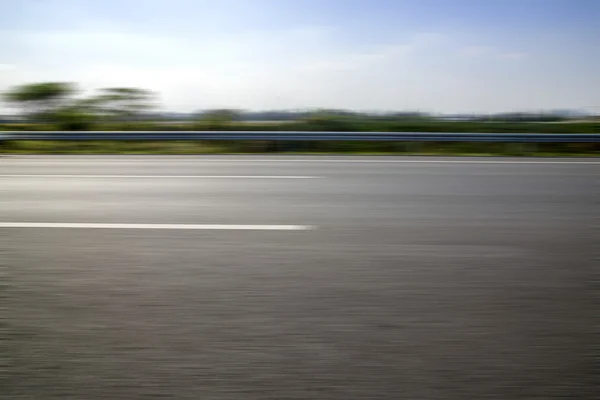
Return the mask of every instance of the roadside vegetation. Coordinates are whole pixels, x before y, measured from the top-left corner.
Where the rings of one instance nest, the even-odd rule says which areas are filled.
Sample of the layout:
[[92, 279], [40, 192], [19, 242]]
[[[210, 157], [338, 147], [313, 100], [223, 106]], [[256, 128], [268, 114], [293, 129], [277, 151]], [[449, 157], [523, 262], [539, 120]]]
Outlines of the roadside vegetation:
[[[271, 112], [264, 115], [281, 120], [247, 121], [244, 111], [224, 109], [200, 112], [192, 118], [178, 122], [149, 113], [158, 107], [157, 94], [138, 88], [119, 87], [102, 89], [92, 95], [82, 96], [74, 84], [62, 82], [47, 82], [17, 86], [3, 94], [3, 101], [20, 110], [21, 120], [0, 122], [0, 131], [90, 130], [111, 131], [170, 131], [195, 130], [228, 131], [233, 130], [256, 131], [326, 131], [399, 132], [562, 133], [600, 133], [600, 120], [570, 121], [548, 114], [532, 116], [521, 114], [482, 117], [477, 120], [461, 121], [437, 120], [425, 114], [408, 112], [375, 115], [338, 110], [318, 110], [307, 112]], [[145, 154], [225, 154], [274, 152], [299, 153], [411, 154], [534, 155], [600, 155], [599, 143], [572, 144], [432, 143], [365, 142], [284, 142], [280, 143], [251, 141], [185, 141], [177, 142], [91, 141], [69, 142], [39, 141], [14, 141], [1, 144], [0, 153], [50, 153], [55, 154], [78, 153], [104, 154], [110, 153]]]

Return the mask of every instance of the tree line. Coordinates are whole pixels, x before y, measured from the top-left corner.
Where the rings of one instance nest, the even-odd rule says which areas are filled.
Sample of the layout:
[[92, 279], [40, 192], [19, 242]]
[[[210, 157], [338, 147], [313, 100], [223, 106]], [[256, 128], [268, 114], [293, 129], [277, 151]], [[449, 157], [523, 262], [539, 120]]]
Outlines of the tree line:
[[75, 84], [66, 82], [44, 82], [16, 86], [3, 94], [4, 101], [21, 109], [23, 116], [31, 123], [48, 123], [57, 125], [65, 129], [85, 129], [101, 120], [111, 120], [116, 121], [128, 119], [154, 107], [155, 94], [150, 91], [138, 88], [122, 87], [105, 88], [90, 96], [84, 97], [78, 96], [79, 90]]
[[[88, 96], [82, 96], [76, 84], [67, 82], [41, 82], [16, 86], [2, 94], [2, 99], [7, 103], [20, 109], [23, 116], [32, 128], [38, 129], [42, 126], [52, 129], [77, 130], [106, 129], [131, 129], [174, 130], [188, 129], [207, 130], [256, 130], [391, 131], [524, 132], [600, 132], [598, 122], [559, 124], [537, 124], [529, 122], [560, 122], [570, 118], [565, 114], [553, 113], [515, 113], [481, 116], [449, 121], [436, 119], [430, 114], [418, 112], [363, 113], [345, 110], [327, 109], [304, 111], [279, 111], [251, 112], [233, 109], [220, 109], [203, 111], [191, 114], [180, 114], [171, 115], [155, 112], [158, 108], [158, 95], [152, 91], [133, 87], [113, 87], [101, 89]], [[289, 123], [275, 124], [260, 123], [269, 120]], [[254, 120], [257, 124], [247, 124]]]

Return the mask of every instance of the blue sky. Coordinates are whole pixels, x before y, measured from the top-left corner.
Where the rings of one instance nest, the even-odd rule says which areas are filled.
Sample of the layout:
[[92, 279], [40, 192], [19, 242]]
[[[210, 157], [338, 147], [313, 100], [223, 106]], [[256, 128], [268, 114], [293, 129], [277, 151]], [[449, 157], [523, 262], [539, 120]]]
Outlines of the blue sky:
[[217, 107], [233, 107], [251, 109], [346, 108], [361, 110], [420, 110], [434, 112], [487, 112], [575, 108], [600, 113], [600, 0], [177, 0], [114, 0], [92, 1], [68, 0], [0, 0], [0, 91], [21, 83], [40, 81], [77, 81], [85, 94], [100, 87], [139, 86], [159, 92], [164, 111], [189, 111]]

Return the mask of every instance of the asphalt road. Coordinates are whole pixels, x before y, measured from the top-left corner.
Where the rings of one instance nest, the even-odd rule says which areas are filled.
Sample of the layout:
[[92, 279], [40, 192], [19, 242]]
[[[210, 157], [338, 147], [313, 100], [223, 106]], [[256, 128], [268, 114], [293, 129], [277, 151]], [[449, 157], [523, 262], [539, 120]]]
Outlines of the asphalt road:
[[598, 259], [600, 159], [291, 157], [17, 156], [0, 158], [0, 260], [5, 321], [2, 326], [8, 373], [0, 389], [6, 399], [341, 399], [558, 399], [593, 398], [593, 269]]

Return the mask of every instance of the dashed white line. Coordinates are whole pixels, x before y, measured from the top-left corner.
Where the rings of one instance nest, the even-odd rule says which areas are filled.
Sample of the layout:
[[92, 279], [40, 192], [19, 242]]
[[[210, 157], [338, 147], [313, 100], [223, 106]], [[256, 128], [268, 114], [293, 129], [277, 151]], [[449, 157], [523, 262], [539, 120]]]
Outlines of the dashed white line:
[[129, 178], [136, 179], [140, 178], [161, 179], [317, 179], [322, 177], [316, 176], [279, 176], [275, 175], [271, 176], [241, 175], [117, 175], [96, 175], [74, 174], [0, 174], [0, 178]]
[[185, 160], [185, 162], [190, 161], [194, 162], [207, 163], [213, 162], [222, 163], [335, 163], [358, 164], [372, 163], [387, 164], [559, 164], [570, 165], [574, 164], [587, 165], [600, 165], [600, 161], [540, 161], [524, 160], [520, 161], [504, 160], [386, 160], [364, 159], [342, 159], [338, 160], [334, 159], [312, 160], [308, 159], [289, 160], [277, 159], [257, 159], [253, 160], [247, 159], [230, 160], [224, 159], [215, 159], [211, 160]]
[[[322, 160], [322, 162], [329, 163], [345, 163], [343, 162], [352, 163], [389, 163], [412, 164], [559, 164], [570, 165], [574, 164], [587, 165], [600, 165], [600, 161], [573, 161], [575, 162], [567, 161], [504, 161], [498, 160], [494, 161], [490, 160], [439, 160], [432, 161], [426, 160], [416, 160], [412, 161], [408, 160], [356, 160], [352, 161], [332, 160]], [[312, 161], [305, 160], [305, 161], [312, 162]]]
[[71, 229], [122, 229], [145, 230], [234, 230], [257, 231], [301, 231], [315, 229], [315, 226], [305, 225], [260, 225], [250, 224], [246, 225], [236, 224], [146, 224], [124, 223], [57, 223], [35, 222], [0, 222], [0, 228], [48, 228]]

